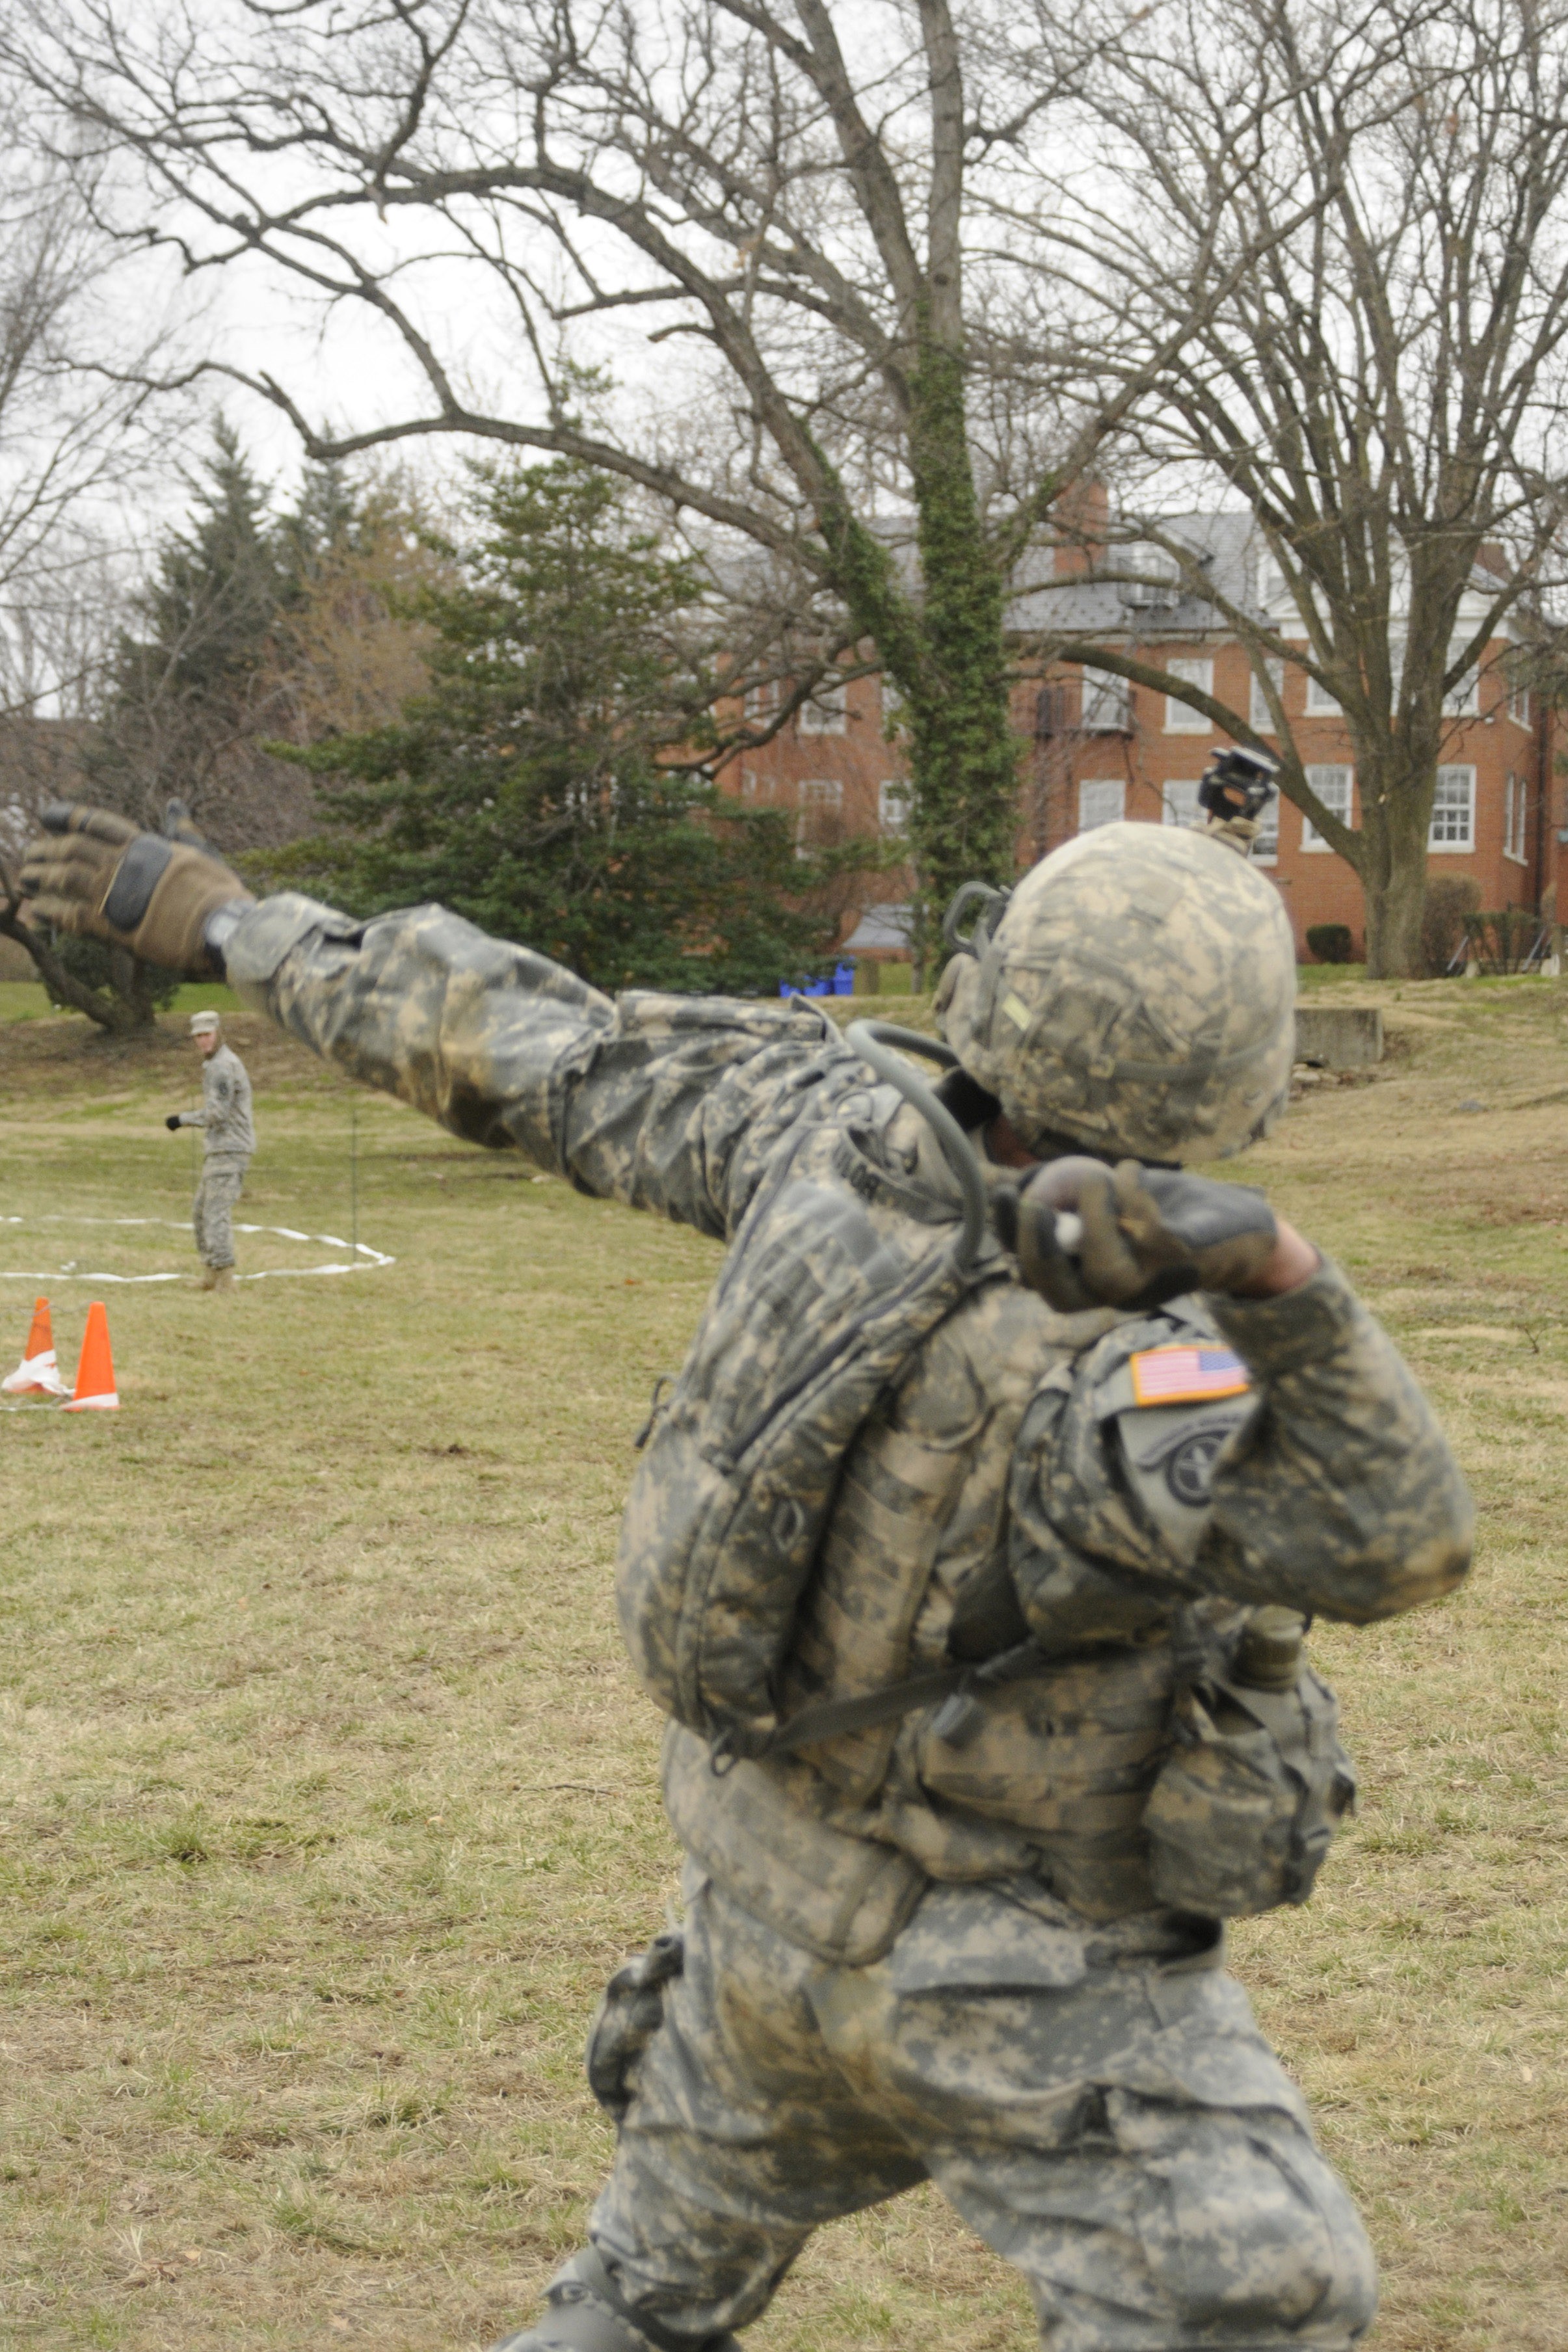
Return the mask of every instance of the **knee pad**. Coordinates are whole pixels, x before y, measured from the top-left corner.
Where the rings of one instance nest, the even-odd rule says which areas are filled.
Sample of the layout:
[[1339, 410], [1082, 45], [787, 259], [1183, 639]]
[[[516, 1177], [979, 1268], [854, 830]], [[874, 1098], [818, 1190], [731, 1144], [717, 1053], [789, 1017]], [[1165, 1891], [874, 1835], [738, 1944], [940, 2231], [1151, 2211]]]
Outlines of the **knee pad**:
[[570, 2258], [546, 2292], [545, 2309], [531, 2326], [503, 2339], [491, 2352], [740, 2352], [738, 2339], [732, 2335], [693, 2336], [632, 2315], [597, 2252], [590, 2246]]

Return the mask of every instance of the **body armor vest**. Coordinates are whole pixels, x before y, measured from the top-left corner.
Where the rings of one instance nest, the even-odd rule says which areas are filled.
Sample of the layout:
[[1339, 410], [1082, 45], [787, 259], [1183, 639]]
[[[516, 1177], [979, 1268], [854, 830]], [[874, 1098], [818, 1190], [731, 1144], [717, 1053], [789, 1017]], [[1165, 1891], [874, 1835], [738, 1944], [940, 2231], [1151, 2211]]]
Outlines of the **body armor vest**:
[[[744, 1906], [825, 1958], [861, 1962], [885, 1949], [931, 1880], [1031, 1880], [1092, 1920], [1113, 1921], [1158, 1906], [1142, 1818], [1166, 1753], [1182, 1665], [1171, 1628], [1194, 1615], [1181, 1589], [1118, 1580], [1019, 1504], [1042, 1443], [1048, 1452], [1085, 1351], [1103, 1345], [1116, 1361], [1191, 1323], [1179, 1307], [1135, 1322], [1109, 1309], [1062, 1317], [1019, 1283], [1011, 1260], [991, 1242], [967, 1269], [954, 1262], [957, 1202], [920, 1119], [886, 1089], [866, 1089], [803, 1128], [752, 1202], [673, 1395], [656, 1413], [626, 1514], [616, 1588], [622, 1625], [638, 1674], [674, 1720], [665, 1747], [665, 1799], [681, 1841]], [[1020, 1635], [1019, 1595], [1060, 1654], [1033, 1657], [1028, 1677], [984, 1691], [959, 1745], [943, 1738], [944, 1716], [931, 1706], [771, 1755], [768, 1741], [805, 1709], [865, 1698], [949, 1661], [955, 1624], [978, 1590], [1001, 1583]], [[1242, 1612], [1218, 1602], [1196, 1612], [1216, 1627]]]

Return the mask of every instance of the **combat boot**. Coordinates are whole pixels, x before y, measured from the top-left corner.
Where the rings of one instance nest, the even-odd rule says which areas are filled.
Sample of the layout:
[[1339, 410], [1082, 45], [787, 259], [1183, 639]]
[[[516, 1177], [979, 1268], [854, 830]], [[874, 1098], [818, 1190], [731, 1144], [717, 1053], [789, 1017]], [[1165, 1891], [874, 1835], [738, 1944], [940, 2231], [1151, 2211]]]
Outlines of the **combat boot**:
[[210, 1265], [204, 1265], [200, 1281], [200, 1287], [206, 1291], [214, 1290], [218, 1285], [220, 1269]]
[[572, 2257], [546, 2291], [545, 2308], [532, 2326], [511, 2335], [492, 2348], [492, 2352], [741, 2352], [738, 2339], [732, 2335], [684, 2336], [662, 2325], [632, 2316], [597, 2252], [589, 2246]]
[[235, 1286], [235, 1276], [234, 1267], [230, 1265], [212, 1270], [212, 1279], [206, 1286], [218, 1293], [232, 1292]]

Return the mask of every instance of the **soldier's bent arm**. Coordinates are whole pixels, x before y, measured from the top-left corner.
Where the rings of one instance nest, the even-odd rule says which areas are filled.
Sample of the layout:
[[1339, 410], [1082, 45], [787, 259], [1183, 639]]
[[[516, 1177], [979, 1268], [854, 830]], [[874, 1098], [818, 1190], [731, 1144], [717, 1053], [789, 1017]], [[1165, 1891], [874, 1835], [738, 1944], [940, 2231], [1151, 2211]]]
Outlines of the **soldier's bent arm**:
[[[1047, 1554], [1058, 1543], [1144, 1583], [1255, 1603], [1280, 1602], [1346, 1622], [1372, 1622], [1439, 1597], [1461, 1580], [1469, 1564], [1474, 1515], [1466, 1486], [1434, 1413], [1397, 1349], [1338, 1268], [1325, 1260], [1303, 1284], [1269, 1298], [1207, 1296], [1201, 1307], [1246, 1366], [1253, 1387], [1214, 1456], [1216, 1416], [1198, 1406], [1167, 1440], [1143, 1412], [1117, 1409], [1131, 1391], [1106, 1380], [1107, 1364], [1125, 1364], [1130, 1349], [1161, 1343], [1160, 1330], [1132, 1325], [1081, 1362], [1033, 1473], [1015, 1500]], [[1214, 1460], [1201, 1513], [1171, 1507], [1170, 1494], [1187, 1436], [1186, 1460]]]
[[1248, 1599], [1281, 1599], [1307, 1611], [1356, 1622], [1375, 1621], [1438, 1597], [1462, 1580], [1472, 1555], [1473, 1507], [1463, 1478], [1431, 1406], [1396, 1346], [1337, 1267], [1326, 1262], [1304, 1286], [1271, 1299], [1213, 1298], [1210, 1310], [1262, 1390], [1261, 1409], [1235, 1454], [1220, 1460], [1214, 1484], [1214, 1527], [1206, 1552], [1207, 1570], [1219, 1586]]
[[223, 944], [228, 977], [241, 995], [356, 1078], [392, 1093], [465, 1139], [493, 1147], [513, 1146], [587, 1192], [654, 1211], [722, 1238], [734, 1230], [774, 1146], [822, 1081], [864, 1083], [863, 1068], [807, 1007], [632, 992], [613, 1001], [539, 953], [496, 940], [440, 907], [429, 906], [360, 922], [296, 894], [280, 894], [248, 910]]

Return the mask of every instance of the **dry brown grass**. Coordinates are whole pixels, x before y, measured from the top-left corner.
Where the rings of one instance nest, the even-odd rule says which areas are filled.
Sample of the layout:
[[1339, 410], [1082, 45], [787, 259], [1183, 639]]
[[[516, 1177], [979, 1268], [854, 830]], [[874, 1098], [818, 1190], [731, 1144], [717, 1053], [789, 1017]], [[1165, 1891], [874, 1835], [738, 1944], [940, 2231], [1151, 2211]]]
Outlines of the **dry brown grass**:
[[[398, 1264], [350, 1278], [264, 1282], [218, 1301], [184, 1284], [121, 1289], [54, 1284], [61, 1350], [71, 1359], [88, 1297], [108, 1297], [125, 1409], [117, 1418], [9, 1414], [0, 1730], [2, 2342], [155, 2352], [346, 2343], [420, 2352], [477, 2347], [522, 2313], [580, 2226], [611, 2140], [580, 2081], [581, 2032], [602, 1976], [662, 1922], [674, 1862], [653, 1783], [656, 1727], [619, 1656], [608, 1578], [630, 1447], [654, 1373], [676, 1362], [716, 1260], [711, 1245], [450, 1142], [395, 1107], [361, 1097], [361, 1232]], [[1568, 1086], [1568, 991], [1529, 982], [1387, 992], [1399, 1052], [1377, 1084], [1310, 1097], [1248, 1171], [1349, 1265], [1406, 1343], [1451, 1423], [1482, 1507], [1476, 1575], [1448, 1607], [1371, 1633], [1322, 1633], [1364, 1775], [1364, 1806], [1310, 1909], [1250, 1926], [1237, 1937], [1238, 1964], [1369, 2210], [1386, 2271], [1382, 2352], [1560, 2352], [1568, 2336], [1563, 2260], [1562, 1634], [1568, 1490], [1568, 1106], [1537, 1098]], [[42, 1217], [182, 1214], [191, 1162], [155, 1118], [192, 1092], [183, 1051], [84, 1052], [77, 1024], [0, 1029], [0, 1266], [59, 1264], [89, 1239], [105, 1270], [184, 1264], [178, 1237], [156, 1228], [43, 1226]], [[1028, 2313], [1014, 2283], [928, 2195], [822, 2234], [754, 2339], [761, 2350], [1024, 2344]], [[348, 1090], [287, 1043], [242, 1020], [263, 1138], [246, 1213], [256, 1222], [341, 1234], [348, 1216]], [[0, 1345], [19, 1347], [32, 1286], [3, 1282]], [[249, 1263], [281, 1262], [290, 1245], [256, 1240]]]

